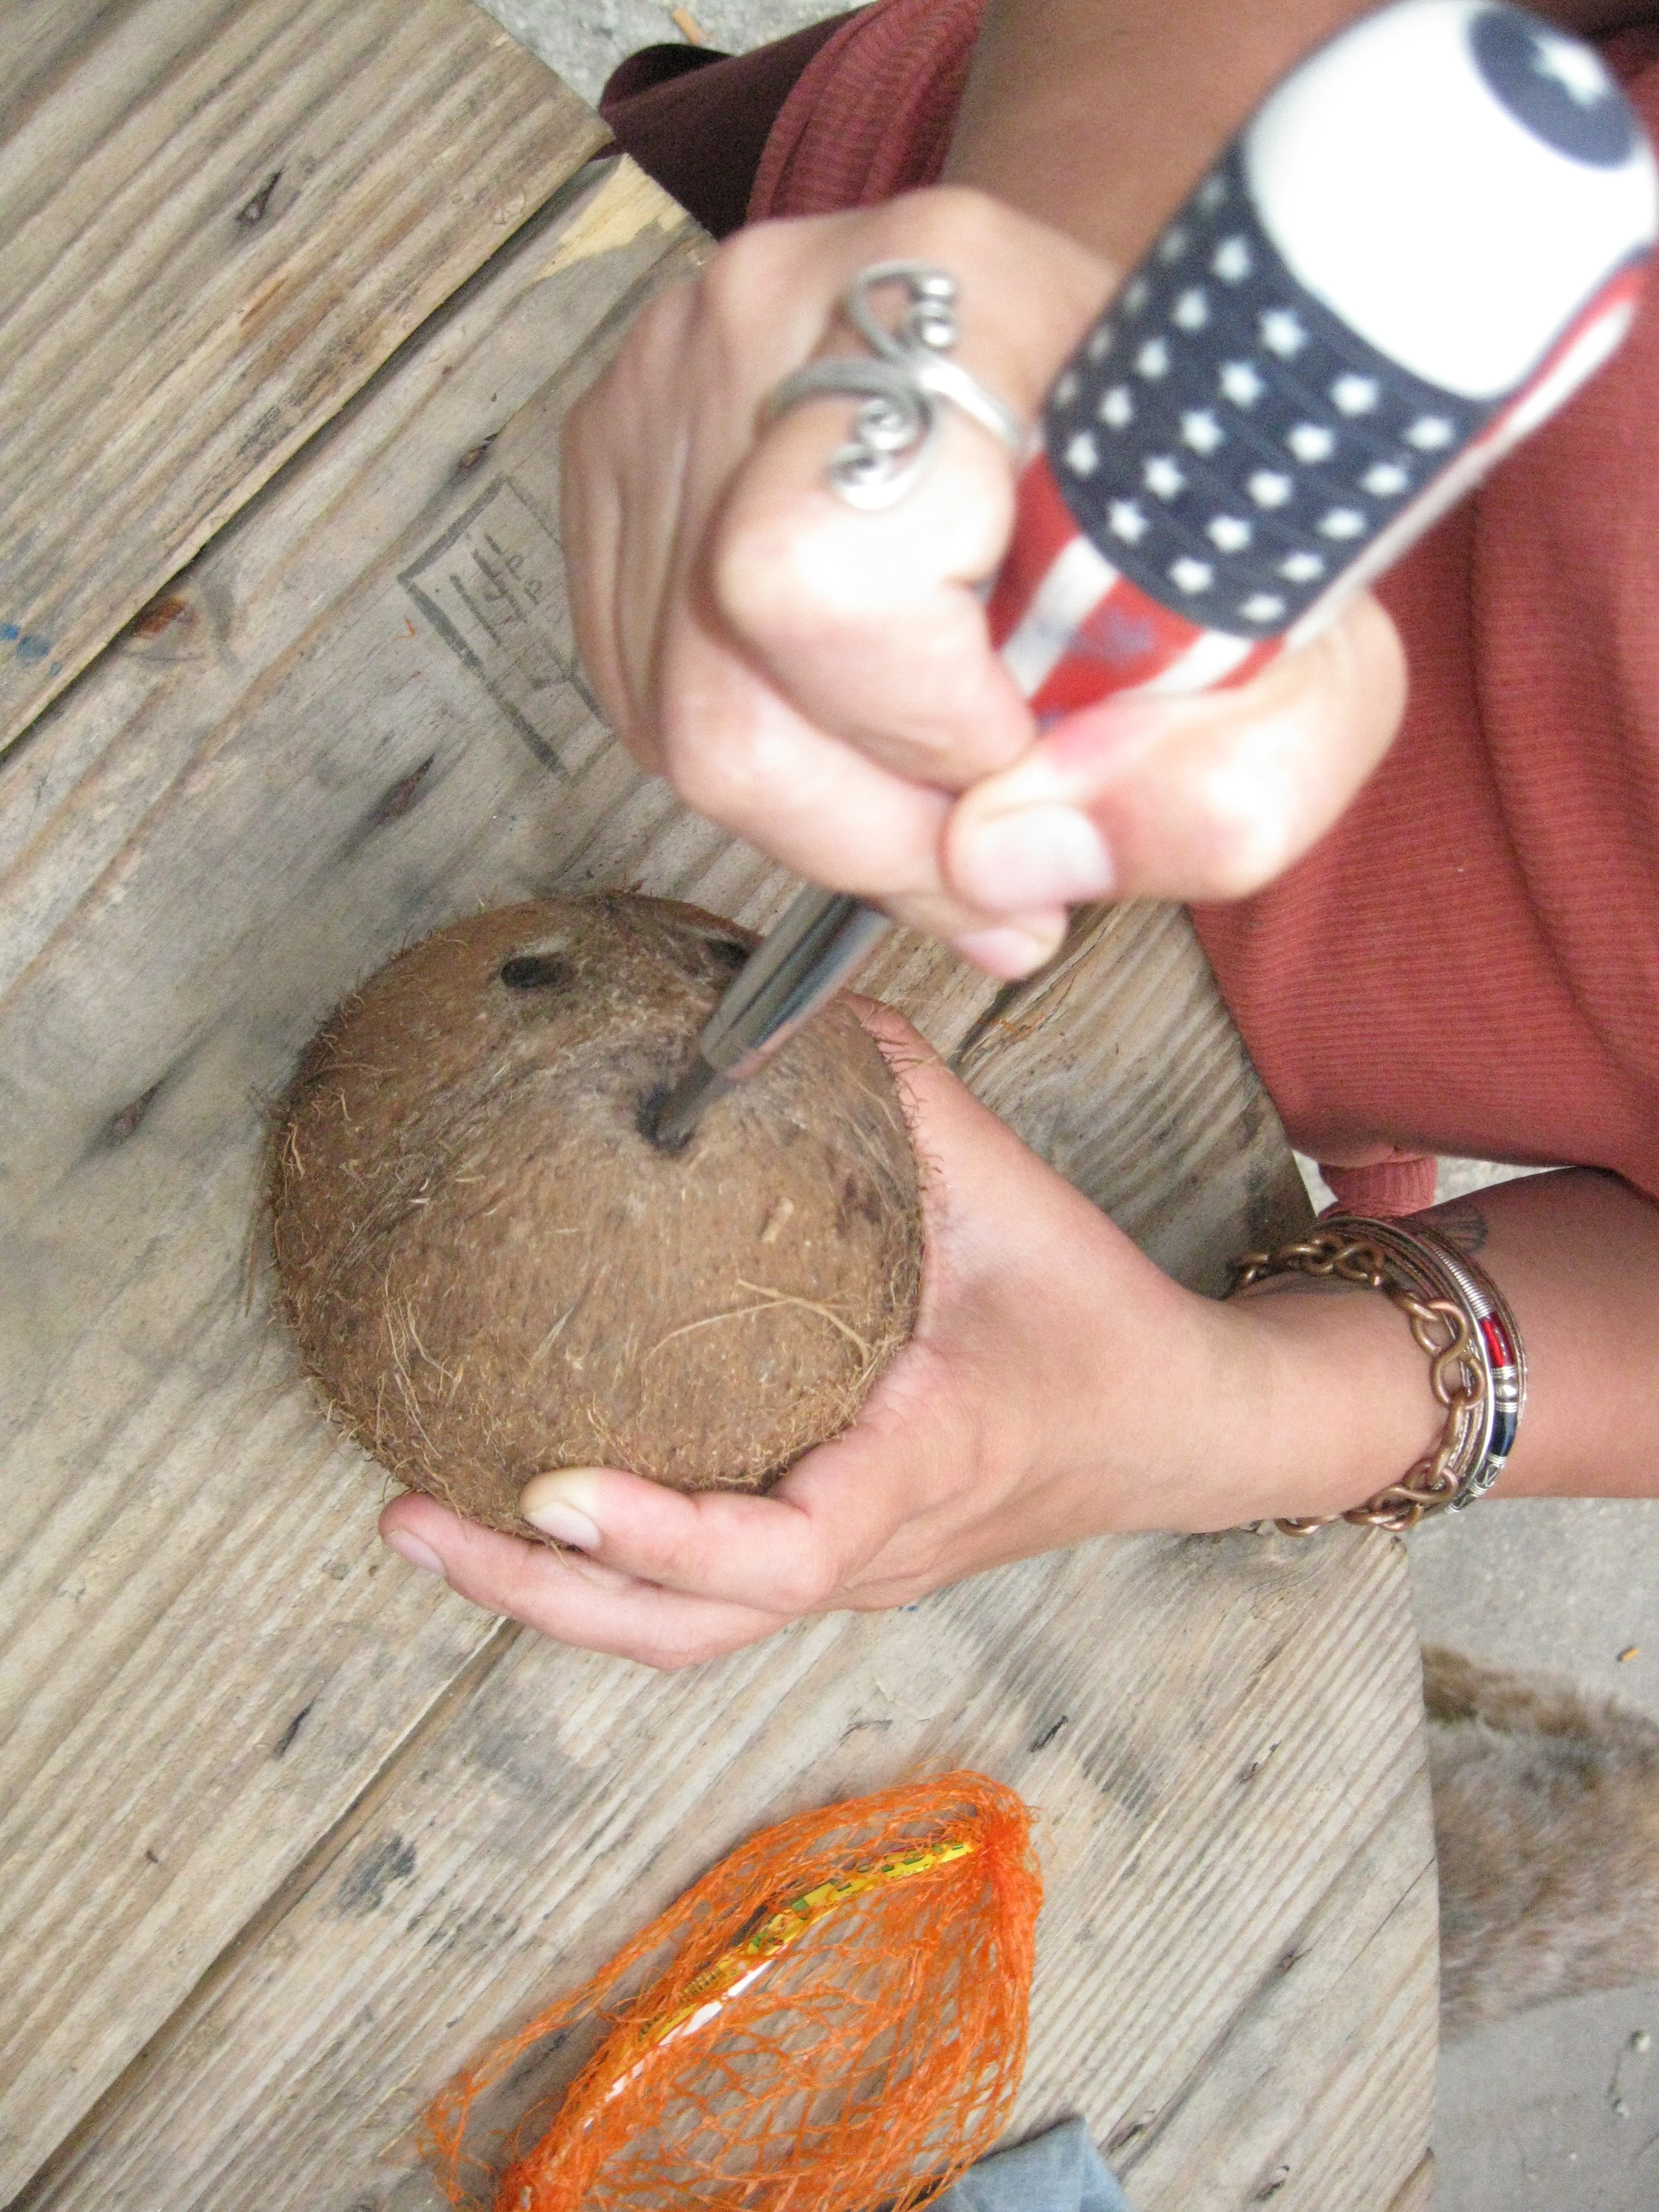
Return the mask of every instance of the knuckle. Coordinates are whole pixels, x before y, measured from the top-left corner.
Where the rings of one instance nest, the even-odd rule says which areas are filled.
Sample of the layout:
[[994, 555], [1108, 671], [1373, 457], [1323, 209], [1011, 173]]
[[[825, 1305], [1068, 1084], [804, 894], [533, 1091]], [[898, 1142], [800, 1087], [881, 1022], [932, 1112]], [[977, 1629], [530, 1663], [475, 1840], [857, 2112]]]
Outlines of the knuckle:
[[666, 735], [665, 748], [670, 774], [678, 793], [694, 810], [745, 834], [756, 834], [765, 842], [767, 824], [775, 832], [780, 823], [793, 817], [800, 794], [804, 763], [792, 729], [777, 726], [775, 718], [732, 712], [722, 717], [718, 730], [688, 731], [678, 726]]
[[[633, 1571], [657, 1588], [702, 1599], [720, 1589], [729, 1574], [732, 1546], [717, 1525], [710, 1525], [694, 1494], [675, 1498], [676, 1512], [659, 1522], [647, 1548], [643, 1547], [633, 1562]], [[695, 1640], [696, 1631], [664, 1620], [654, 1632], [667, 1649], [676, 1648], [682, 1635]]]
[[691, 811], [723, 823], [746, 817], [745, 802], [751, 794], [754, 779], [747, 771], [746, 752], [740, 738], [733, 736], [718, 743], [688, 741], [683, 733], [670, 732], [665, 748], [667, 769], [676, 791]]
[[705, 303], [718, 309], [731, 305], [747, 307], [756, 276], [769, 273], [782, 241], [775, 225], [743, 227], [723, 241], [704, 267], [700, 282]]
[[740, 233], [725, 243], [702, 272], [697, 284], [699, 321], [714, 333], [729, 329], [744, 319], [746, 292], [753, 287], [752, 260], [745, 234]]
[[1008, 213], [993, 197], [970, 185], [953, 183], [923, 186], [890, 202], [884, 214], [900, 240], [912, 250], [950, 255], [969, 252], [1004, 234], [1010, 227]]
[[838, 1597], [842, 1578], [834, 1562], [816, 1554], [804, 1554], [781, 1563], [773, 1576], [772, 1601], [793, 1617], [823, 1611]]
[[708, 576], [711, 592], [726, 619], [756, 642], [775, 640], [799, 647], [836, 645], [850, 622], [866, 623], [883, 609], [864, 568], [848, 561], [843, 518], [824, 514], [814, 474], [798, 483], [767, 484], [757, 495], [738, 498], [718, 521], [709, 549]]
[[775, 517], [761, 521], [741, 511], [724, 517], [717, 526], [709, 556], [709, 582], [715, 603], [729, 623], [751, 642], [763, 642], [779, 632], [793, 635], [812, 617], [811, 579], [802, 556], [799, 531], [779, 525]]
[[658, 345], [677, 351], [684, 345], [690, 326], [695, 323], [702, 304], [702, 286], [696, 277], [670, 283], [645, 305], [633, 322], [617, 358], [630, 362], [641, 351]]
[[1306, 805], [1303, 793], [1287, 787], [1285, 778], [1260, 760], [1242, 757], [1213, 769], [1207, 781], [1201, 817], [1204, 833], [1203, 871], [1207, 895], [1230, 900], [1246, 896], [1262, 888], [1289, 866], [1308, 840], [1303, 833]]
[[811, 264], [791, 224], [764, 223], [744, 228], [724, 241], [702, 273], [695, 288], [697, 313], [718, 343], [736, 343], [772, 349], [780, 323], [792, 320], [790, 309], [800, 309], [811, 283]]

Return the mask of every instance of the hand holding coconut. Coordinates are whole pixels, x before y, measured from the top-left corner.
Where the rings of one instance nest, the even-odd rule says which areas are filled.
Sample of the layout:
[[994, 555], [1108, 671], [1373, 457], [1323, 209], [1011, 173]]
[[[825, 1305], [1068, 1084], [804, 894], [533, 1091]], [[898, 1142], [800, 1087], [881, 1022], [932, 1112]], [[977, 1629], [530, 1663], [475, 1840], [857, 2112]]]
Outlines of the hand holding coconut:
[[915, 1333], [884, 1373], [852, 1429], [802, 1458], [767, 1497], [718, 1490], [681, 1495], [615, 1468], [566, 1469], [531, 1481], [522, 1510], [568, 1552], [480, 1527], [421, 1495], [399, 1498], [381, 1514], [381, 1533], [410, 1562], [442, 1573], [460, 1594], [560, 1640], [672, 1668], [762, 1639], [801, 1613], [894, 1607], [973, 1572], [1110, 1530], [1226, 1528], [1259, 1515], [1321, 1511], [1356, 1502], [1431, 1440], [1436, 1421], [1415, 1348], [1382, 1300], [1279, 1297], [1221, 1307], [1173, 1285], [1090, 1203], [1036, 1158], [889, 1012], [862, 1010], [898, 1074], [923, 1175], [924, 1278]]
[[[768, 1496], [720, 1490], [681, 1494], [613, 1468], [567, 1468], [527, 1484], [521, 1507], [567, 1550], [483, 1528], [419, 1494], [398, 1498], [381, 1513], [381, 1534], [411, 1564], [443, 1575], [463, 1596], [561, 1641], [674, 1668], [754, 1643], [814, 1611], [884, 1609], [984, 1569], [1103, 1532], [1223, 1529], [1257, 1518], [1328, 1514], [1364, 1500], [1431, 1446], [1443, 1423], [1415, 1344], [1385, 1299], [1285, 1277], [1265, 1294], [1218, 1306], [1176, 1285], [969, 1094], [896, 1015], [860, 1009], [896, 1071], [922, 1173], [923, 1279], [915, 1328], [845, 1434], [803, 1456]], [[1632, 1406], [1631, 1377], [1644, 1376], [1648, 1289], [1659, 1269], [1659, 1211], [1610, 1176], [1576, 1172], [1509, 1183], [1450, 1212], [1523, 1316], [1533, 1374], [1527, 1422], [1502, 1484], [1505, 1494], [1650, 1495], [1656, 1442], [1650, 1406]]]
[[[1170, 1284], [1085, 1200], [1036, 1160], [887, 1012], [835, 1006], [738, 1091], [718, 1100], [680, 1151], [655, 1141], [652, 1108], [747, 948], [732, 925], [672, 902], [605, 895], [516, 905], [455, 923], [399, 956], [342, 1006], [311, 1046], [284, 1104], [272, 1151], [270, 1214], [283, 1307], [305, 1360], [341, 1424], [413, 1495], [386, 1509], [382, 1527], [392, 1546], [472, 1596], [560, 1636], [670, 1664], [753, 1639], [804, 1610], [896, 1604], [961, 1575], [1105, 1528], [1224, 1526], [1257, 1511], [1317, 1510], [1350, 1477], [1341, 1453], [1285, 1493], [1273, 1423], [1272, 1313], [1215, 1306]], [[1235, 1448], [1239, 1426], [1270, 1447], [1256, 1469]]]

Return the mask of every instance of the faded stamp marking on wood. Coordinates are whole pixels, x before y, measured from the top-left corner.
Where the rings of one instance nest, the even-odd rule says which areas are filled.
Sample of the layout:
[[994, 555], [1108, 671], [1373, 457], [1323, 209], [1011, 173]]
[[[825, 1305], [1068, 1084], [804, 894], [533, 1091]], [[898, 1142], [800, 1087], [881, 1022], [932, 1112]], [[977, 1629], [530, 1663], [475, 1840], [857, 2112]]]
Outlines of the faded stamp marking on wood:
[[499, 477], [398, 580], [439, 635], [483, 687], [537, 757], [558, 773], [564, 773], [562, 749], [580, 725], [572, 715], [572, 698], [596, 719], [600, 712], [580, 672], [569, 623], [559, 544], [507, 477]]

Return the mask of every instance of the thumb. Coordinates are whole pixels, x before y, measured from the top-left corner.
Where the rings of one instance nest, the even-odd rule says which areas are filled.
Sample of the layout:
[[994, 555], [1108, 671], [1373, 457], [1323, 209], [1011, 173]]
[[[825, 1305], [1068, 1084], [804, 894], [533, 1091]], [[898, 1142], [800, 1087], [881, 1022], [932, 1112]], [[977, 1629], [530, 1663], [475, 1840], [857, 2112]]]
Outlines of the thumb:
[[1172, 698], [1132, 693], [1105, 700], [1057, 724], [1014, 766], [980, 781], [956, 803], [945, 835], [946, 882], [961, 898], [991, 913], [1104, 897], [1157, 896], [1190, 902], [1243, 898], [1282, 873], [1334, 823], [1385, 752], [1398, 727], [1406, 696], [1405, 658], [1391, 620], [1372, 598], [1358, 596], [1327, 631], [1237, 690]]

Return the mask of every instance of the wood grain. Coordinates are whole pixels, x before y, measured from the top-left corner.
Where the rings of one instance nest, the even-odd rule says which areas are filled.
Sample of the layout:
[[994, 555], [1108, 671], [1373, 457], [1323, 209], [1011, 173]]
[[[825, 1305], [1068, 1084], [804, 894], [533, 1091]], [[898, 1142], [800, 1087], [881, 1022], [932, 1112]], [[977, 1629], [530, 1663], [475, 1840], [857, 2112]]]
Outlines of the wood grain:
[[1420, 2164], [1407, 2181], [1388, 2212], [1427, 2212], [1435, 2197], [1435, 2164], [1433, 2154], [1426, 2152]]
[[[264, 1114], [309, 1026], [359, 974], [432, 919], [543, 880], [546, 851], [582, 830], [549, 814], [557, 781], [419, 611], [398, 574], [478, 502], [479, 472], [458, 465], [647, 284], [684, 267], [688, 227], [659, 194], [614, 167], [591, 175], [559, 222], [526, 241], [301, 469], [198, 563], [167, 629], [124, 642], [1, 769], [0, 1212], [8, 1263], [0, 1281], [6, 1516], [0, 1571], [0, 1857], [16, 1875], [0, 1888], [0, 2196], [17, 2186], [396, 1749], [489, 1631], [381, 1565], [371, 1528], [377, 1479], [326, 1430], [247, 1284]], [[576, 726], [602, 745], [584, 702], [572, 693]]]
[[979, 1096], [1178, 1280], [1215, 1297], [1230, 1287], [1229, 1258], [1244, 1249], [1289, 1241], [1309, 1224], [1312, 1212], [1280, 1124], [1220, 999], [1189, 918], [1181, 908], [1141, 902], [1079, 913], [1062, 954], [1036, 978], [1001, 993], [957, 1047], [952, 1064]]
[[1039, 1809], [1046, 1886], [1029, 2065], [1016, 2131], [1080, 2111], [1146, 2212], [1229, 2212], [1272, 2197], [1288, 2212], [1385, 2212], [1422, 2156], [1432, 2058], [1433, 1852], [1411, 1709], [1416, 1671], [1398, 1546], [1343, 1534], [1328, 1548], [1252, 1537], [1103, 1542], [972, 1581], [901, 1614], [803, 1623], [762, 1649], [673, 1678], [517, 1638], [362, 1820], [314, 1860], [284, 1913], [180, 2012], [121, 2098], [22, 2199], [17, 2212], [82, 2206], [435, 2212], [439, 2199], [412, 2160], [410, 2129], [426, 2098], [481, 2042], [579, 1978], [744, 1834], [809, 1804], [857, 1795], [919, 1770], [969, 1762], [1014, 1784]]
[[0, 153], [0, 747], [15, 736], [167, 580], [564, 180], [606, 135], [596, 117], [466, 0], [149, 0], [46, 9], [9, 0], [0, 10], [0, 46], [20, 60], [0, 99], [7, 127]]
[[[519, 1638], [379, 1555], [374, 1472], [328, 1431], [270, 1322], [255, 1227], [264, 1113], [316, 1022], [362, 974], [452, 915], [554, 887], [632, 881], [764, 924], [791, 886], [754, 853], [684, 814], [608, 738], [576, 678], [556, 531], [558, 420], [649, 289], [686, 271], [702, 249], [683, 216], [623, 163], [588, 171], [413, 341], [0, 763], [0, 1364], [5, 1377], [0, 1682], [0, 2195], [148, 2211], [424, 2201], [398, 2139], [427, 2088], [556, 1975], [577, 1973], [747, 1826], [930, 1760], [967, 1757], [1026, 1785], [1052, 1810], [1055, 1885], [1028, 2117], [1081, 2102], [1144, 2203], [1245, 2204], [1282, 2161], [1316, 2178], [1282, 2203], [1385, 2208], [1423, 2154], [1433, 1928], [1413, 1649], [1397, 1547], [1344, 1534], [1313, 1548], [1248, 1538], [1099, 1545], [947, 1592], [911, 1615], [810, 1623], [763, 1651], [671, 1682]], [[1292, 1193], [1179, 916], [1087, 921], [1058, 974], [1006, 994], [927, 946], [896, 940], [871, 977], [1036, 1141], [1196, 1279]], [[1353, 2075], [1376, 2009], [1389, 2039], [1375, 2091]], [[1219, 1186], [1198, 1233], [1183, 1226], [1206, 1164]]]

